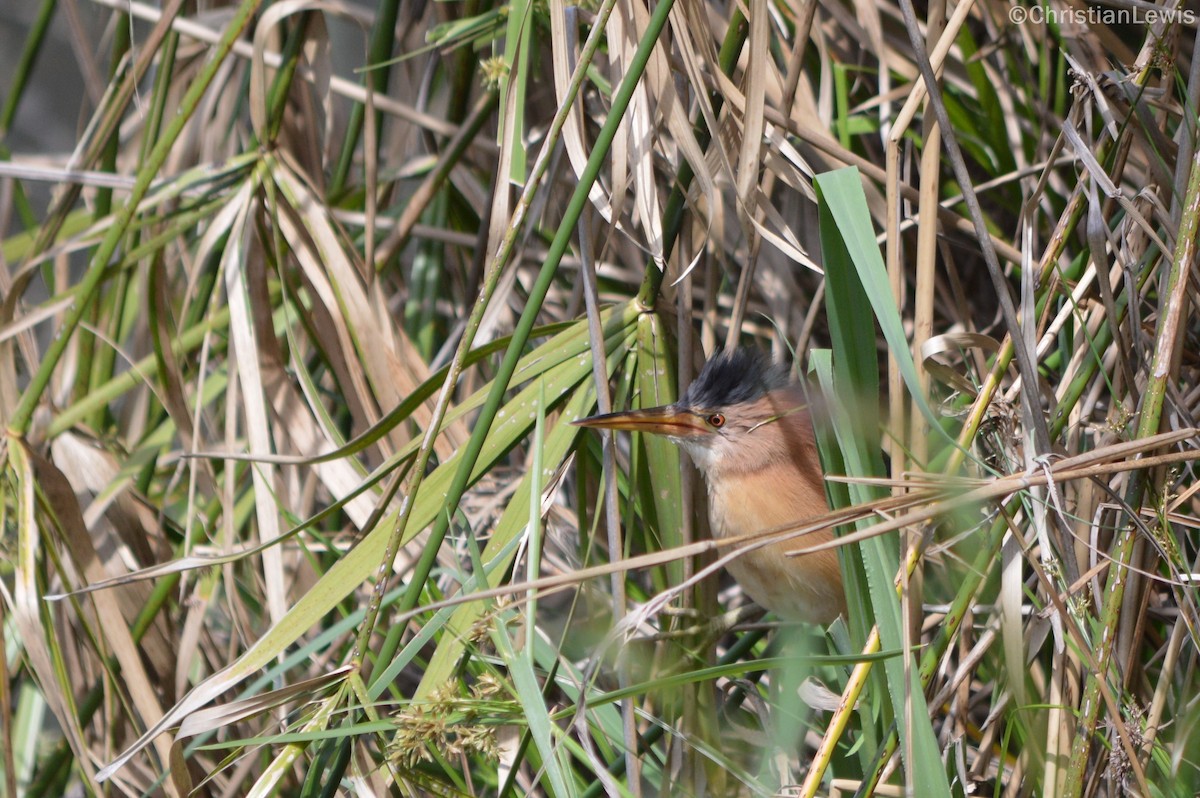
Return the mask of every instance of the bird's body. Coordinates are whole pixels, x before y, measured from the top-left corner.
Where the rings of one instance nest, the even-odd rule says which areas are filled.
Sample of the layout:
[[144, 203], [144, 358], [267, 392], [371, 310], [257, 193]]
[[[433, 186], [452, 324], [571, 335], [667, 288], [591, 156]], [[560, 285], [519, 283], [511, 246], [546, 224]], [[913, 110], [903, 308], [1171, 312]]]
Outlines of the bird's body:
[[[712, 357], [678, 403], [660, 408], [599, 416], [577, 422], [584, 426], [645, 431], [667, 435], [687, 451], [706, 481], [711, 525], [717, 539], [754, 534], [815, 518], [828, 511], [812, 425], [804, 391], [754, 350], [735, 350]], [[822, 530], [750, 550], [728, 564], [728, 569], [753, 601], [787, 619], [827, 624], [846, 611], [837, 552], [831, 549], [795, 557], [786, 556], [788, 552], [828, 541], [832, 533]]]
[[[762, 458], [736, 468], [715, 464], [701, 470], [707, 486], [710, 524], [716, 538], [747, 535], [811, 519], [826, 513], [828, 509], [808, 411], [795, 410], [776, 421], [785, 433], [771, 438], [787, 447], [776, 456]], [[750, 550], [728, 564], [729, 571], [754, 601], [784, 618], [824, 624], [829, 623], [844, 611], [845, 601], [836, 551], [830, 549], [795, 558], [786, 556], [787, 552], [830, 540], [829, 531], [823, 530]], [[803, 400], [800, 390], [793, 388], [774, 400]]]

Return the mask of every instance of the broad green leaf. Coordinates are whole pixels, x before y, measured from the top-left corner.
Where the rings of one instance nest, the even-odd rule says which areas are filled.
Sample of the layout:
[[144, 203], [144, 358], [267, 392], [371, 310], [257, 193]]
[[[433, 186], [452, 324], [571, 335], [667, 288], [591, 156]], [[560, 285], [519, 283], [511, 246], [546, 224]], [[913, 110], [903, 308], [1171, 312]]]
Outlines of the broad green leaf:
[[[839, 400], [829, 402], [831, 419], [846, 474], [853, 477], [882, 477], [885, 472], [881, 454], [877, 406], [879, 369], [871, 326], [861, 317], [863, 307], [871, 307], [908, 380], [915, 372], [869, 219], [857, 170], [846, 169], [816, 178], [830, 326], [833, 353], [813, 352], [812, 361], [824, 393]], [[950, 792], [914, 661], [906, 679], [904, 662], [898, 658], [885, 661], [886, 677], [910, 784], [919, 784], [924, 796], [949, 796]], [[858, 545], [870, 589], [870, 616], [878, 627], [884, 649], [902, 649], [904, 642], [903, 620], [893, 581], [899, 567], [898, 537], [891, 534], [867, 539]], [[880, 496], [880, 487], [853, 483], [848, 486], [850, 501], [859, 505]], [[908, 384], [914, 400], [931, 415], [914, 382]], [[870, 519], [859, 522], [859, 529], [870, 525]], [[906, 696], [911, 702], [911, 715], [906, 710]]]
[[[844, 274], [855, 275], [862, 287], [858, 297], [865, 296], [888, 345], [889, 352], [896, 358], [902, 376], [916, 406], [933, 428], [940, 431], [942, 427], [920, 388], [916, 370], [899, 312], [895, 305], [882, 256], [878, 248], [858, 169], [853, 166], [818, 175], [814, 181], [820, 201], [822, 241], [828, 274], [830, 256], [839, 262]], [[830, 309], [830, 323], [840, 329], [846, 343], [860, 357], [864, 358], [869, 338], [874, 363], [874, 331], [863, 319], [864, 306], [852, 304], [844, 308]], [[838, 254], [831, 253], [830, 247], [837, 247]], [[835, 321], [834, 314], [841, 312], [841, 317]], [[834, 284], [829, 282], [827, 290], [835, 288]], [[844, 368], [835, 362], [834, 369]], [[864, 390], [864, 384], [853, 386]], [[877, 386], [877, 375], [873, 381]]]
[[[639, 504], [644, 516], [643, 528], [657, 532], [658, 541], [647, 541], [647, 546], [665, 549], [682, 545], [682, 513], [688, 510], [680, 505], [680, 449], [661, 435], [639, 434], [640, 467], [636, 471], [638, 478]], [[639, 317], [634, 408], [643, 409], [669, 404], [677, 399], [676, 360], [673, 354], [674, 348], [660, 316], [648, 313]], [[684, 562], [676, 559], [665, 567], [666, 583], [659, 588], [680, 584], [684, 577]]]

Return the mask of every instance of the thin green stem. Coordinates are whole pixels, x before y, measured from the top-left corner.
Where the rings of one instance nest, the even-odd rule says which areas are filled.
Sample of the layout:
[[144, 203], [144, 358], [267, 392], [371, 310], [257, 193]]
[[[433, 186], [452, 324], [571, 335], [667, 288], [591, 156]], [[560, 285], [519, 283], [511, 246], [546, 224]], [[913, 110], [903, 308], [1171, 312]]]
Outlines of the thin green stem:
[[[80, 336], [77, 348], [79, 378], [75, 386], [75, 396], [80, 399], [88, 394], [92, 383], [102, 377], [106, 363], [111, 368], [111, 348], [100, 344], [96, 334], [85, 333]], [[116, 84], [120, 79], [121, 67], [130, 47], [129, 16], [121, 13], [115, 13], [114, 18], [113, 50], [110, 60], [110, 82]], [[114, 128], [103, 143], [99, 165], [100, 172], [116, 173], [118, 152], [120, 144], [119, 130]], [[88, 315], [88, 324], [84, 327], [99, 328], [102, 323], [102, 317], [112, 323], [108, 332], [111, 337], [116, 333], [115, 322], [117, 316], [101, 301], [93, 303]], [[101, 187], [96, 190], [95, 213], [96, 218], [102, 218], [112, 213], [112, 188]], [[102, 429], [103, 410], [92, 421], [93, 428]], [[119, 306], [120, 296], [111, 291], [107, 299]]]
[[52, 20], [57, 4], [57, 0], [44, 0], [34, 21], [24, 39], [25, 45], [18, 60], [11, 73], [11, 81], [0, 114], [0, 137], [5, 136], [10, 129], [20, 101], [28, 84], [34, 62], [39, 54]]
[[[25, 38], [25, 44], [18, 61], [12, 72], [12, 78], [0, 114], [0, 142], [6, 138], [15, 117], [17, 108], [28, 84], [34, 63], [44, 42], [57, 6], [57, 0], [44, 0]], [[26, 229], [37, 228], [38, 222], [20, 181], [14, 181], [14, 204]], [[11, 156], [7, 147], [0, 143], [0, 158], [7, 161]]]
[[[387, 93], [391, 67], [385, 63], [390, 59], [395, 40], [395, 30], [401, 0], [381, 0], [373, 29], [367, 59], [367, 71], [364, 78], [364, 83], [370, 92], [382, 95]], [[341, 193], [347, 181], [354, 158], [365, 117], [365, 105], [357, 102], [353, 107], [344, 137], [344, 144], [334, 173], [330, 182], [328, 196], [335, 197]], [[381, 120], [375, 123], [381, 126]], [[378, 67], [374, 64], [384, 64]]]
[[272, 142], [276, 140], [283, 122], [289, 94], [297, 69], [301, 61], [302, 49], [305, 42], [305, 33], [313, 12], [307, 11], [299, 14], [289, 32], [282, 55], [283, 62], [276, 74], [267, 99], [268, 113], [269, 138]]

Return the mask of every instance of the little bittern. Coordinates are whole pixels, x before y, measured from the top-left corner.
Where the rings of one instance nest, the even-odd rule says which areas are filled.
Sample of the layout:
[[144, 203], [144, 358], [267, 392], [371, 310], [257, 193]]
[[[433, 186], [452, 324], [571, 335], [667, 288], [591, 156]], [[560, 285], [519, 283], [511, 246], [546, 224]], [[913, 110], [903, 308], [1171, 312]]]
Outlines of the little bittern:
[[[574, 422], [585, 427], [655, 433], [667, 436], [689, 454], [707, 484], [711, 525], [717, 539], [755, 533], [817, 517], [828, 510], [812, 424], [803, 389], [758, 351], [738, 349], [713, 356], [677, 403], [656, 408], [594, 416]], [[796, 557], [784, 556], [787, 552], [830, 540], [831, 532], [824, 530], [749, 551], [727, 567], [753, 601], [785, 618], [827, 625], [845, 611], [845, 599], [836, 551], [826, 550]]]

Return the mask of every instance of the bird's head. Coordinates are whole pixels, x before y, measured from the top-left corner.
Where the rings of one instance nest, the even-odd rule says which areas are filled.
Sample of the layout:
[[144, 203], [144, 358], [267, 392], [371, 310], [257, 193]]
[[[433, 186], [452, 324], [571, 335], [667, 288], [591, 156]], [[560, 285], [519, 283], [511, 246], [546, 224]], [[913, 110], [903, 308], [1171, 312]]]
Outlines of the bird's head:
[[803, 413], [803, 424], [808, 425], [802, 390], [790, 383], [785, 369], [771, 363], [766, 355], [755, 349], [735, 349], [717, 354], [708, 361], [678, 402], [660, 407], [599, 415], [575, 421], [576, 425], [591, 428], [646, 432], [664, 435], [682, 447], [707, 477], [719, 470], [752, 470], [762, 466], [768, 459], [787, 458], [793, 424], [779, 422], [798, 412]]

